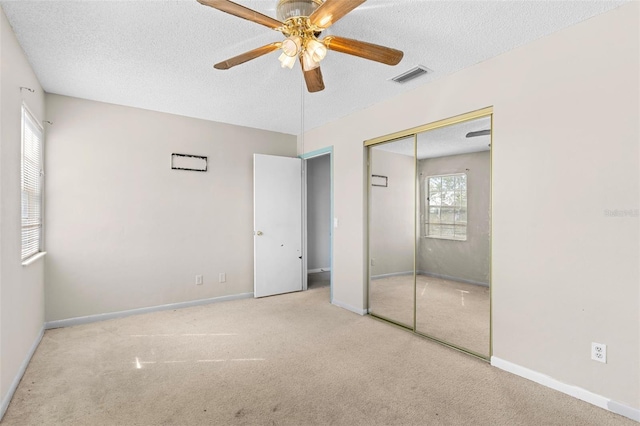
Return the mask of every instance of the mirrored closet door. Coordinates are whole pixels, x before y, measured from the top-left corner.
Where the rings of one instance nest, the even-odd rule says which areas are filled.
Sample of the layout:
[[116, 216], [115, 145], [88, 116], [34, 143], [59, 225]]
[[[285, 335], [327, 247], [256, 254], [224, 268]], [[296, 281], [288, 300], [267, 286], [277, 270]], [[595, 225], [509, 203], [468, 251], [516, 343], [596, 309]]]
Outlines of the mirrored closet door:
[[412, 328], [414, 324], [414, 298], [415, 276], [414, 254], [415, 246], [415, 222], [414, 218], [415, 204], [414, 183], [415, 175], [414, 136], [374, 146], [369, 150], [369, 162], [371, 171], [369, 201], [369, 247], [370, 283], [369, 306], [370, 312], [380, 317], [401, 325]]
[[369, 191], [369, 305], [371, 314], [404, 326], [418, 333], [483, 358], [490, 358], [490, 286], [491, 222], [490, 218], [491, 168], [491, 113], [489, 109], [418, 128], [411, 134], [386, 142], [369, 145], [370, 186]]

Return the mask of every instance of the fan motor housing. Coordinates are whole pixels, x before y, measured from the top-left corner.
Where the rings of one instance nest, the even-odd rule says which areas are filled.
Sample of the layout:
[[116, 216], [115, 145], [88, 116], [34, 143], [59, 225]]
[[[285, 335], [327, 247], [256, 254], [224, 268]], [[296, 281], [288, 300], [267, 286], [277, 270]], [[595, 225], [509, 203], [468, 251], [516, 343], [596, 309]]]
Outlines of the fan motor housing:
[[279, 0], [276, 10], [277, 18], [281, 21], [285, 21], [292, 18], [301, 17], [308, 17], [323, 3], [322, 0]]

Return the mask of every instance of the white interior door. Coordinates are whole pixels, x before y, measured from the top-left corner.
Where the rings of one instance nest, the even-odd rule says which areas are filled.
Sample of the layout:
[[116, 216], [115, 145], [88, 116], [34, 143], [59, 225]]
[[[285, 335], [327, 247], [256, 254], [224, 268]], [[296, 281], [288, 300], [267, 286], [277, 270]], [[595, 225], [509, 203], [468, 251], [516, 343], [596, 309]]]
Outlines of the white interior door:
[[254, 154], [254, 297], [261, 297], [302, 290], [303, 267], [302, 236], [302, 159], [258, 154]]

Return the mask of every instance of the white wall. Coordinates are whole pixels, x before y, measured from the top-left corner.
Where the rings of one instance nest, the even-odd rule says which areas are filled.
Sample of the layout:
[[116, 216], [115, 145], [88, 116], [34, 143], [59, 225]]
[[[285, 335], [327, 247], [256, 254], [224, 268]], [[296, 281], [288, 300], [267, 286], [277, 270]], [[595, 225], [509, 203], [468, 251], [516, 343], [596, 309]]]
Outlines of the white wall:
[[330, 155], [323, 155], [306, 160], [307, 192], [307, 220], [308, 262], [307, 266], [308, 270], [325, 269], [330, 267], [331, 202], [330, 198], [331, 168], [331, 160]]
[[[342, 304], [364, 309], [366, 229], [364, 191], [365, 171], [363, 141], [379, 136], [494, 105], [493, 164], [493, 355], [555, 379], [599, 394], [629, 407], [640, 408], [640, 372], [639, 217], [606, 217], [605, 210], [638, 209], [640, 196], [639, 155], [639, 3], [633, 2], [584, 22], [306, 133], [305, 148], [308, 152], [324, 147], [328, 140], [334, 147], [335, 216], [341, 221], [334, 235], [334, 298]], [[590, 361], [590, 342], [608, 344], [608, 364]]]
[[[0, 417], [10, 395], [21, 376], [21, 371], [28, 360], [31, 348], [38, 341], [44, 322], [44, 279], [43, 275], [45, 259], [41, 258], [29, 266], [21, 266], [21, 207], [21, 107], [23, 100], [39, 121], [45, 120], [44, 93], [23, 52], [16, 39], [3, 11], [0, 8], [0, 61], [2, 65], [0, 73], [0, 292]], [[34, 93], [19, 90], [21, 86], [33, 89]]]
[[414, 250], [415, 242], [414, 233], [415, 211], [415, 160], [413, 155], [405, 155], [374, 148], [371, 157], [371, 175], [387, 176], [387, 186], [372, 186], [370, 190], [371, 221], [369, 238], [370, 246], [370, 257], [374, 263], [371, 269], [371, 277], [377, 277], [391, 274], [414, 273]]
[[[50, 321], [173, 303], [253, 292], [253, 212], [252, 153], [292, 156], [296, 155], [296, 140], [294, 136], [55, 95], [46, 95], [48, 118], [54, 122], [48, 133], [47, 168], [47, 241], [48, 245], [46, 319]], [[210, 170], [205, 173], [170, 170], [170, 153], [181, 153], [208, 156]], [[204, 286], [195, 286], [195, 274], [204, 274]], [[227, 283], [218, 283], [218, 274], [226, 272]]]

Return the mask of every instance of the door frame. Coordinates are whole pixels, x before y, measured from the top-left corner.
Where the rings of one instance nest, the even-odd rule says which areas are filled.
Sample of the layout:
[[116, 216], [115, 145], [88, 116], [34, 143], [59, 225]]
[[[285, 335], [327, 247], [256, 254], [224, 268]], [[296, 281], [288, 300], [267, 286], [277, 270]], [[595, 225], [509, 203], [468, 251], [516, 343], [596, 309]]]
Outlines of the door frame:
[[334, 287], [334, 217], [334, 150], [333, 145], [310, 152], [302, 154], [298, 156], [302, 160], [303, 174], [303, 181], [302, 185], [303, 191], [303, 219], [302, 217], [303, 228], [302, 232], [303, 240], [302, 244], [303, 250], [303, 292], [308, 289], [308, 248], [307, 227], [308, 229], [307, 216], [307, 160], [329, 154], [330, 162], [330, 213], [329, 217], [330, 223], [329, 265], [330, 269], [330, 303], [333, 303]]

